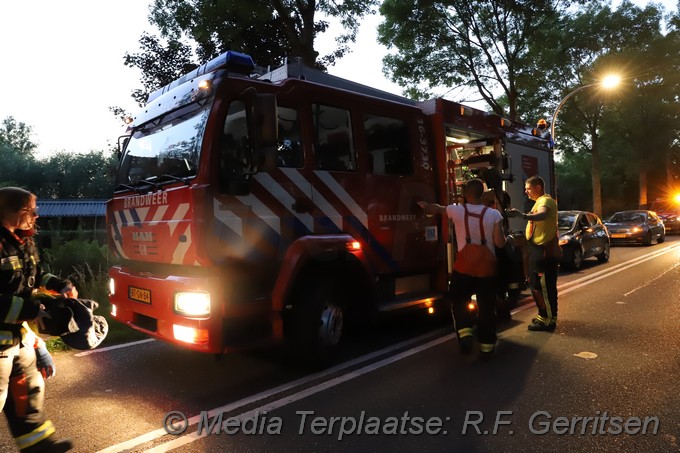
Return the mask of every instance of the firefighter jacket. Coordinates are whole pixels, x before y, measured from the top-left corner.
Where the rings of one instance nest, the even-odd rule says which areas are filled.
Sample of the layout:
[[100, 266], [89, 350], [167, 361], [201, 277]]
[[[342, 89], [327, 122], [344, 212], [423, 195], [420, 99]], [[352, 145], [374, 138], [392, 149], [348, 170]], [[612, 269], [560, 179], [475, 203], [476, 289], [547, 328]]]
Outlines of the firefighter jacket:
[[40, 261], [37, 249], [32, 237], [20, 237], [22, 232], [17, 230], [18, 235], [11, 232], [4, 227], [0, 225], [0, 352], [17, 345], [21, 342], [23, 335], [21, 327], [23, 321], [35, 319], [39, 313], [40, 302], [32, 297], [34, 290], [41, 286], [54, 291], [60, 291], [66, 286], [68, 282], [48, 273], [43, 273], [40, 268]]

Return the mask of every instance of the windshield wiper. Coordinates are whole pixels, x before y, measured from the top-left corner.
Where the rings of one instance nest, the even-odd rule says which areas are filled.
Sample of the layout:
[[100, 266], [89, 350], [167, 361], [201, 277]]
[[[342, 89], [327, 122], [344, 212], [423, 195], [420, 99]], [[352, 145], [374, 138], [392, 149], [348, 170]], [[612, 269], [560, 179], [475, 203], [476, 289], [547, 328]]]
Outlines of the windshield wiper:
[[137, 181], [136, 185], [138, 185], [144, 183], [149, 185], [155, 188], [155, 189], [162, 190], [162, 186], [148, 179], [143, 179], [138, 181]]
[[190, 182], [189, 182], [188, 178], [185, 178], [178, 176], [170, 174], [163, 174], [159, 176], [157, 180], [161, 178], [165, 178], [173, 180], [182, 182], [188, 186], [190, 186]]
[[139, 189], [139, 188], [124, 184], [119, 184], [114, 190], [124, 189], [128, 190], [133, 191], [139, 194], [143, 194], [144, 192]]

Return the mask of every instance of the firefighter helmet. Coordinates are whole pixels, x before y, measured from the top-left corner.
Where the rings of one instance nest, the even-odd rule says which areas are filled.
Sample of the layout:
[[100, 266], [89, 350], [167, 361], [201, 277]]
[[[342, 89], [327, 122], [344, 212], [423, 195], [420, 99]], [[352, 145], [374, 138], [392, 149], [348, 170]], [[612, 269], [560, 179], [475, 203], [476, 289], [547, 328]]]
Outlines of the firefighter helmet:
[[537, 128], [539, 129], [543, 129], [547, 127], [547, 123], [545, 119], [539, 119], [539, 120], [537, 124]]

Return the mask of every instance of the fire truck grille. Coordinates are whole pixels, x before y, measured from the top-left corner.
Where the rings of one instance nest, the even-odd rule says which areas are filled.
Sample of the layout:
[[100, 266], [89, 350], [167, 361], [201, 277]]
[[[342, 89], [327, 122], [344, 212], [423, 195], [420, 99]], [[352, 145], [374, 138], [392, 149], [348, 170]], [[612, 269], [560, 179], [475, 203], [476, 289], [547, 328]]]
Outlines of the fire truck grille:
[[142, 329], [152, 332], [157, 332], [157, 319], [149, 317], [138, 313], [134, 313], [133, 316], [132, 324]]

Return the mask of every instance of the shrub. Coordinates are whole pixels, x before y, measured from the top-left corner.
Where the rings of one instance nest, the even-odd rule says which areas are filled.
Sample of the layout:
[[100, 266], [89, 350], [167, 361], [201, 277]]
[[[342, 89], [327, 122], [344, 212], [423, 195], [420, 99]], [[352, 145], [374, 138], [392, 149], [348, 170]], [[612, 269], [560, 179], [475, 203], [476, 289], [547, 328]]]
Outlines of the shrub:
[[44, 268], [61, 277], [72, 279], [79, 287], [85, 284], [87, 280], [92, 278], [101, 273], [105, 273], [109, 266], [107, 247], [106, 245], [99, 245], [93, 241], [74, 240], [66, 242], [64, 244], [47, 249], [41, 250]]

